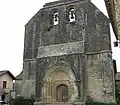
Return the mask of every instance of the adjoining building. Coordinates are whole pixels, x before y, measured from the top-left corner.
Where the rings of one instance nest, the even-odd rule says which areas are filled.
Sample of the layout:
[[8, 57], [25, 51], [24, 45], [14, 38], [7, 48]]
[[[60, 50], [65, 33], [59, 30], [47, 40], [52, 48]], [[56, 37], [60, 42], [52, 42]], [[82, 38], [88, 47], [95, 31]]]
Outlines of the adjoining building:
[[4, 71], [0, 71], [0, 101], [4, 101], [5, 103], [9, 103], [10, 101], [13, 96], [12, 97], [11, 93], [13, 90], [13, 80], [15, 80], [15, 78], [11, 72], [7, 70], [2, 70]]
[[22, 92], [21, 94], [22, 90], [22, 80], [23, 70], [20, 74], [15, 77], [15, 82], [14, 86], [15, 94], [16, 98], [18, 96], [22, 96]]
[[116, 84], [119, 85], [120, 85], [120, 72], [117, 72], [115, 79]]
[[86, 100], [90, 100], [100, 102], [115, 103], [115, 85], [113, 64], [112, 55], [110, 35], [109, 20], [94, 4], [92, 4], [90, 0], [61, 0], [53, 2], [46, 3], [43, 8], [39, 10], [25, 26], [25, 30], [24, 53], [23, 66], [22, 89], [22, 95], [26, 98], [30, 98], [34, 95], [36, 100], [35, 105], [56, 105], [60, 104], [69, 105], [78, 105], [85, 104]]

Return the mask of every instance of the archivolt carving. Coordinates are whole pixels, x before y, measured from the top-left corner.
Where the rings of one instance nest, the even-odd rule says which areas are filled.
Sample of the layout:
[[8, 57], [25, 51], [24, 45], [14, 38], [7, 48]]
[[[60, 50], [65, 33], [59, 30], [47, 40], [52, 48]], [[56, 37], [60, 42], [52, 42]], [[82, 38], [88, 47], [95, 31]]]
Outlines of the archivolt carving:
[[57, 94], [57, 87], [62, 84], [68, 87], [68, 97], [67, 97], [70, 102], [76, 99], [77, 99], [78, 94], [78, 90], [75, 82], [76, 80], [75, 76], [71, 68], [71, 67], [59, 64], [56, 64], [49, 68], [48, 69], [45, 75], [42, 89], [42, 97], [44, 101], [50, 102], [57, 101], [56, 94], [57, 96], [56, 92]]

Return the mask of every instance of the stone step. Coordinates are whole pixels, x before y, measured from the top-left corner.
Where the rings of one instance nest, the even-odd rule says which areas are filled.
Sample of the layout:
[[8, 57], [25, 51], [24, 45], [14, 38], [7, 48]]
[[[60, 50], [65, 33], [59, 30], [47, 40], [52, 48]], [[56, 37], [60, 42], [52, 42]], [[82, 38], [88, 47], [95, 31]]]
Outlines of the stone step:
[[35, 102], [34, 105], [85, 105], [85, 102], [77, 102], [73, 103], [69, 102], [52, 102], [48, 103], [44, 102]]

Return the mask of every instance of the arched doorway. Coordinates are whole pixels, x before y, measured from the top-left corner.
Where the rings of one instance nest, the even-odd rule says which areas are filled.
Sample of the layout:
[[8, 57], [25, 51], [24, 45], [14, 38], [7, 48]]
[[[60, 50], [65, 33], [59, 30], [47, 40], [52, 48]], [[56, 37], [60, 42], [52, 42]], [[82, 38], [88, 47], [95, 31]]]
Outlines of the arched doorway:
[[76, 85], [74, 81], [76, 81], [75, 75], [74, 74], [69, 66], [61, 65], [55, 65], [51, 67], [50, 67], [46, 73], [44, 79], [44, 81], [42, 89], [42, 98], [41, 96], [42, 100], [43, 100], [49, 103], [50, 102], [71, 102], [76, 99], [78, 95], [78, 91]]
[[69, 95], [68, 90], [68, 86], [63, 84], [62, 84], [58, 86], [57, 87], [57, 92], [56, 90], [57, 96], [57, 101], [62, 102], [67, 102], [68, 100], [68, 93]]

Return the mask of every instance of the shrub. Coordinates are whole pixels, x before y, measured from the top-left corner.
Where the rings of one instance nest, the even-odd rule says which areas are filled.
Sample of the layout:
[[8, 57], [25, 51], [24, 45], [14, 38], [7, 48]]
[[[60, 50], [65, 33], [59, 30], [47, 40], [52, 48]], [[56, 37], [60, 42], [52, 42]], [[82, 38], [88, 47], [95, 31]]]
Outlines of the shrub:
[[18, 98], [17, 96], [15, 100], [13, 100], [12, 105], [33, 105], [33, 100], [29, 99], [24, 99], [24, 97], [19, 96]]
[[115, 87], [116, 99], [117, 104], [120, 105], [120, 85], [117, 85], [116, 83]]

